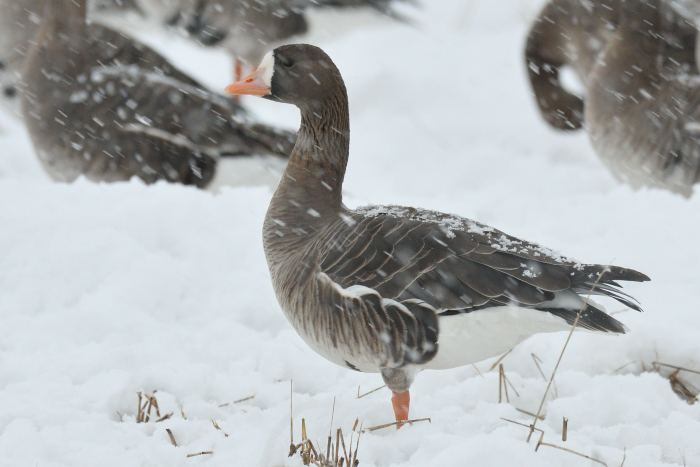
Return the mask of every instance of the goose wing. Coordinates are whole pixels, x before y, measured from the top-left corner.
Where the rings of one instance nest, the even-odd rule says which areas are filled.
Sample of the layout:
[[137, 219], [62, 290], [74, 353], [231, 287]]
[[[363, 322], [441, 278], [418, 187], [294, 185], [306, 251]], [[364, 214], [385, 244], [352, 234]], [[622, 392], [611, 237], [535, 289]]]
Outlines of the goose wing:
[[76, 73], [60, 73], [62, 66], [53, 67], [45, 79], [58, 81], [56, 87], [45, 87], [43, 95], [27, 96], [33, 103], [30, 115], [54, 127], [55, 131], [45, 131], [45, 137], [53, 140], [52, 147], [65, 147], [77, 159], [84, 159], [82, 173], [97, 179], [127, 179], [136, 174], [149, 183], [162, 178], [189, 184], [204, 185], [213, 177], [217, 157], [258, 154], [289, 155], [296, 139], [293, 133], [254, 123], [241, 106], [234, 101], [206, 90], [195, 81], [173, 67], [161, 56], [151, 49], [115, 31], [95, 24], [90, 29], [80, 71]]
[[[579, 295], [589, 293], [607, 295], [636, 310], [641, 310], [636, 301], [619, 290], [618, 280], [645, 281], [648, 277], [635, 271], [618, 267], [577, 263], [537, 244], [526, 242], [469, 219], [435, 212], [395, 206], [372, 206], [343, 214], [322, 237], [323, 244], [328, 245], [319, 258], [319, 269], [340, 293], [341, 300], [362, 311], [359, 315], [371, 328], [392, 337], [384, 340], [395, 344], [395, 358], [403, 356], [404, 362], [423, 363], [431, 358], [438, 332], [437, 317], [508, 305], [547, 311], [572, 323], [584, 302]], [[601, 331], [625, 332], [623, 325], [593, 306], [587, 306], [579, 322], [580, 327]]]
[[88, 79], [87, 87], [91, 87], [95, 97], [105, 103], [99, 106], [114, 117], [129, 122], [129, 134], [143, 126], [151, 127], [145, 133], [154, 134], [153, 128], [157, 128], [160, 135], [175, 135], [175, 140], [186, 139], [198, 147], [208, 148], [218, 155], [249, 154], [256, 151], [286, 156], [291, 152], [295, 139], [293, 132], [276, 130], [264, 125], [255, 124], [242, 106], [232, 99], [207, 91], [202, 85], [174, 67], [163, 57], [152, 49], [112, 29], [94, 25], [91, 44], [87, 55], [100, 58]]

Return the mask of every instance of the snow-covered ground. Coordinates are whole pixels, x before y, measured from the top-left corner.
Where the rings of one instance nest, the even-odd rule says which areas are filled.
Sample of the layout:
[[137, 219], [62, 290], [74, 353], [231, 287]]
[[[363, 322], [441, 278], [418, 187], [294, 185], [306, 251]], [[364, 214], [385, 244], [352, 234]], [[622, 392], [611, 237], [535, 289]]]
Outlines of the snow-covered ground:
[[[336, 397], [334, 424], [348, 434], [356, 417], [367, 427], [393, 421], [393, 415], [386, 388], [358, 400], [357, 394], [382, 385], [379, 375], [362, 374], [334, 366], [309, 349], [286, 322], [273, 295], [261, 246], [261, 224], [272, 190], [269, 186], [225, 188], [216, 194], [176, 185], [145, 186], [138, 181], [108, 185], [79, 181], [71, 185], [52, 183], [40, 168], [19, 122], [2, 114], [0, 124], [0, 466], [301, 466], [300, 456], [289, 459], [289, 380], [294, 379], [294, 441], [300, 442], [300, 420], [305, 418], [310, 438], [324, 446]], [[341, 69], [349, 91], [352, 129], [351, 157], [346, 182], [346, 203], [352, 207], [371, 202], [413, 205], [461, 214], [550, 247], [585, 262], [613, 263], [646, 272], [653, 281], [624, 287], [644, 306], [645, 313], [625, 311], [615, 302], [605, 303], [632, 331], [620, 337], [575, 333], [556, 377], [556, 393], [545, 405], [544, 440], [619, 466], [626, 454], [625, 466], [700, 465], [700, 404], [689, 405], [673, 392], [668, 379], [651, 370], [654, 360], [700, 370], [700, 195], [688, 200], [659, 191], [634, 192], [615, 182], [593, 152], [585, 134], [563, 135], [548, 129], [537, 113], [526, 80], [521, 52], [526, 31], [543, 0], [444, 0], [423, 2], [414, 27], [386, 22], [358, 23], [339, 36], [319, 32], [315, 37]], [[530, 354], [537, 354], [547, 377], [554, 366], [567, 334], [533, 336], [501, 362], [519, 397], [510, 391], [510, 403], [498, 403], [498, 371], [488, 371], [494, 360], [457, 370], [421, 372], [412, 388], [411, 417], [433, 419], [395, 432], [394, 428], [363, 434], [357, 455], [363, 466], [586, 466], [599, 464], [566, 452], [526, 442], [527, 428], [503, 421], [502, 417], [528, 424], [533, 419], [516, 410], [536, 411], [546, 385]], [[230, 64], [225, 54], [202, 51], [174, 37], [153, 33], [143, 37], [213, 88], [222, 89], [230, 80]], [[244, 101], [266, 120], [295, 128], [299, 119], [295, 108], [251, 98]], [[175, 412], [171, 419], [157, 423], [136, 423], [138, 391], [156, 391], [161, 414]], [[561, 442], [562, 417], [568, 418], [568, 441]], [[700, 387], [700, 375], [679, 374]], [[179, 446], [171, 445], [166, 429], [170, 429]], [[338, 29], [324, 17], [326, 31]], [[205, 450], [214, 454], [185, 457]]]

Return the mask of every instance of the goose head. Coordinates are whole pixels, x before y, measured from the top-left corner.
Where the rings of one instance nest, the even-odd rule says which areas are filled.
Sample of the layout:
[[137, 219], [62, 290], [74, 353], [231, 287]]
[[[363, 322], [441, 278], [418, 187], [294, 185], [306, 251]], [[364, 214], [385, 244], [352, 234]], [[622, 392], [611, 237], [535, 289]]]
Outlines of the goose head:
[[293, 44], [279, 47], [266, 54], [257, 70], [239, 81], [228, 86], [225, 90], [226, 94], [237, 95], [254, 95], [279, 102], [291, 104], [305, 110], [324, 107], [330, 103], [338, 94], [339, 89], [344, 95], [345, 87], [339, 71], [328, 55], [319, 48], [309, 44]]

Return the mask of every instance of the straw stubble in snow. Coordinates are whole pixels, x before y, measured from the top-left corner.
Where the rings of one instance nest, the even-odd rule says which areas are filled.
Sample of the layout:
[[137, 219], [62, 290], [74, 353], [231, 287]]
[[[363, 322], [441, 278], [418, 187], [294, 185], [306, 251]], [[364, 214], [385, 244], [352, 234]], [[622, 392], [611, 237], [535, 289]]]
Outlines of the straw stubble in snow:
[[[0, 330], [0, 465], [84, 466], [165, 465], [301, 465], [301, 456], [289, 457], [289, 379], [294, 379], [295, 431], [304, 417], [309, 438], [325, 447], [332, 404], [336, 397], [333, 429], [349, 433], [357, 416], [368, 428], [393, 421], [387, 389], [357, 399], [357, 386], [365, 392], [382, 384], [378, 375], [362, 374], [331, 365], [308, 348], [286, 322], [272, 292], [261, 244], [261, 224], [272, 192], [269, 187], [224, 188], [218, 195], [163, 183], [148, 187], [137, 181], [103, 186], [80, 180], [72, 185], [52, 184], [39, 168], [19, 123], [0, 115]], [[464, 215], [585, 262], [613, 262], [645, 272], [653, 281], [624, 288], [641, 301], [646, 313], [623, 311], [617, 303], [605, 303], [632, 331], [620, 338], [574, 333], [556, 376], [556, 397], [547, 397], [538, 427], [546, 432], [544, 440], [617, 466], [626, 455], [625, 465], [694, 465], [699, 463], [700, 404], [689, 404], [672, 391], [669, 368], [656, 372], [654, 361], [700, 370], [700, 296], [699, 197], [687, 201], [660, 191], [633, 192], [615, 183], [592, 151], [585, 134], [562, 135], [551, 132], [539, 118], [528, 87], [521, 55], [524, 35], [541, 2], [520, 0], [507, 7], [487, 0], [471, 1], [426, 2], [417, 13], [417, 28], [388, 23], [335, 36], [316, 35], [343, 73], [349, 89], [352, 129], [351, 157], [346, 182], [346, 202], [350, 207], [372, 203], [411, 205]], [[590, 461], [562, 451], [525, 442], [529, 430], [502, 419], [529, 424], [534, 418], [517, 410], [535, 413], [547, 385], [531, 354], [538, 355], [543, 375], [550, 376], [567, 335], [563, 333], [531, 337], [502, 360], [511, 402], [498, 403], [499, 369], [494, 360], [451, 371], [423, 371], [412, 388], [411, 418], [430, 418], [432, 422], [363, 433], [358, 456], [364, 466], [501, 466], [517, 461], [522, 466], [590, 465]], [[147, 39], [210, 85], [221, 89], [229, 80], [224, 54], [205, 53], [151, 32]], [[299, 122], [295, 110], [252, 98], [246, 101], [261, 117], [292, 127]], [[162, 422], [137, 423], [136, 394], [156, 391], [160, 414], [174, 414]], [[678, 373], [689, 385], [700, 386], [698, 374]], [[569, 418], [566, 442], [561, 441], [562, 418]]]

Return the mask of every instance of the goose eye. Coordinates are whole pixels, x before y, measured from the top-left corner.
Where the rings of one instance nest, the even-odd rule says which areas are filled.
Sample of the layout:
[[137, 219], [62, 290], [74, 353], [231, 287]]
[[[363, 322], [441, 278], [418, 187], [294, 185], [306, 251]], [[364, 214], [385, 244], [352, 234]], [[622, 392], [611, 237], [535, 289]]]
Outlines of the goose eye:
[[292, 66], [295, 63], [290, 59], [286, 59], [283, 63], [284, 66], [288, 68]]

